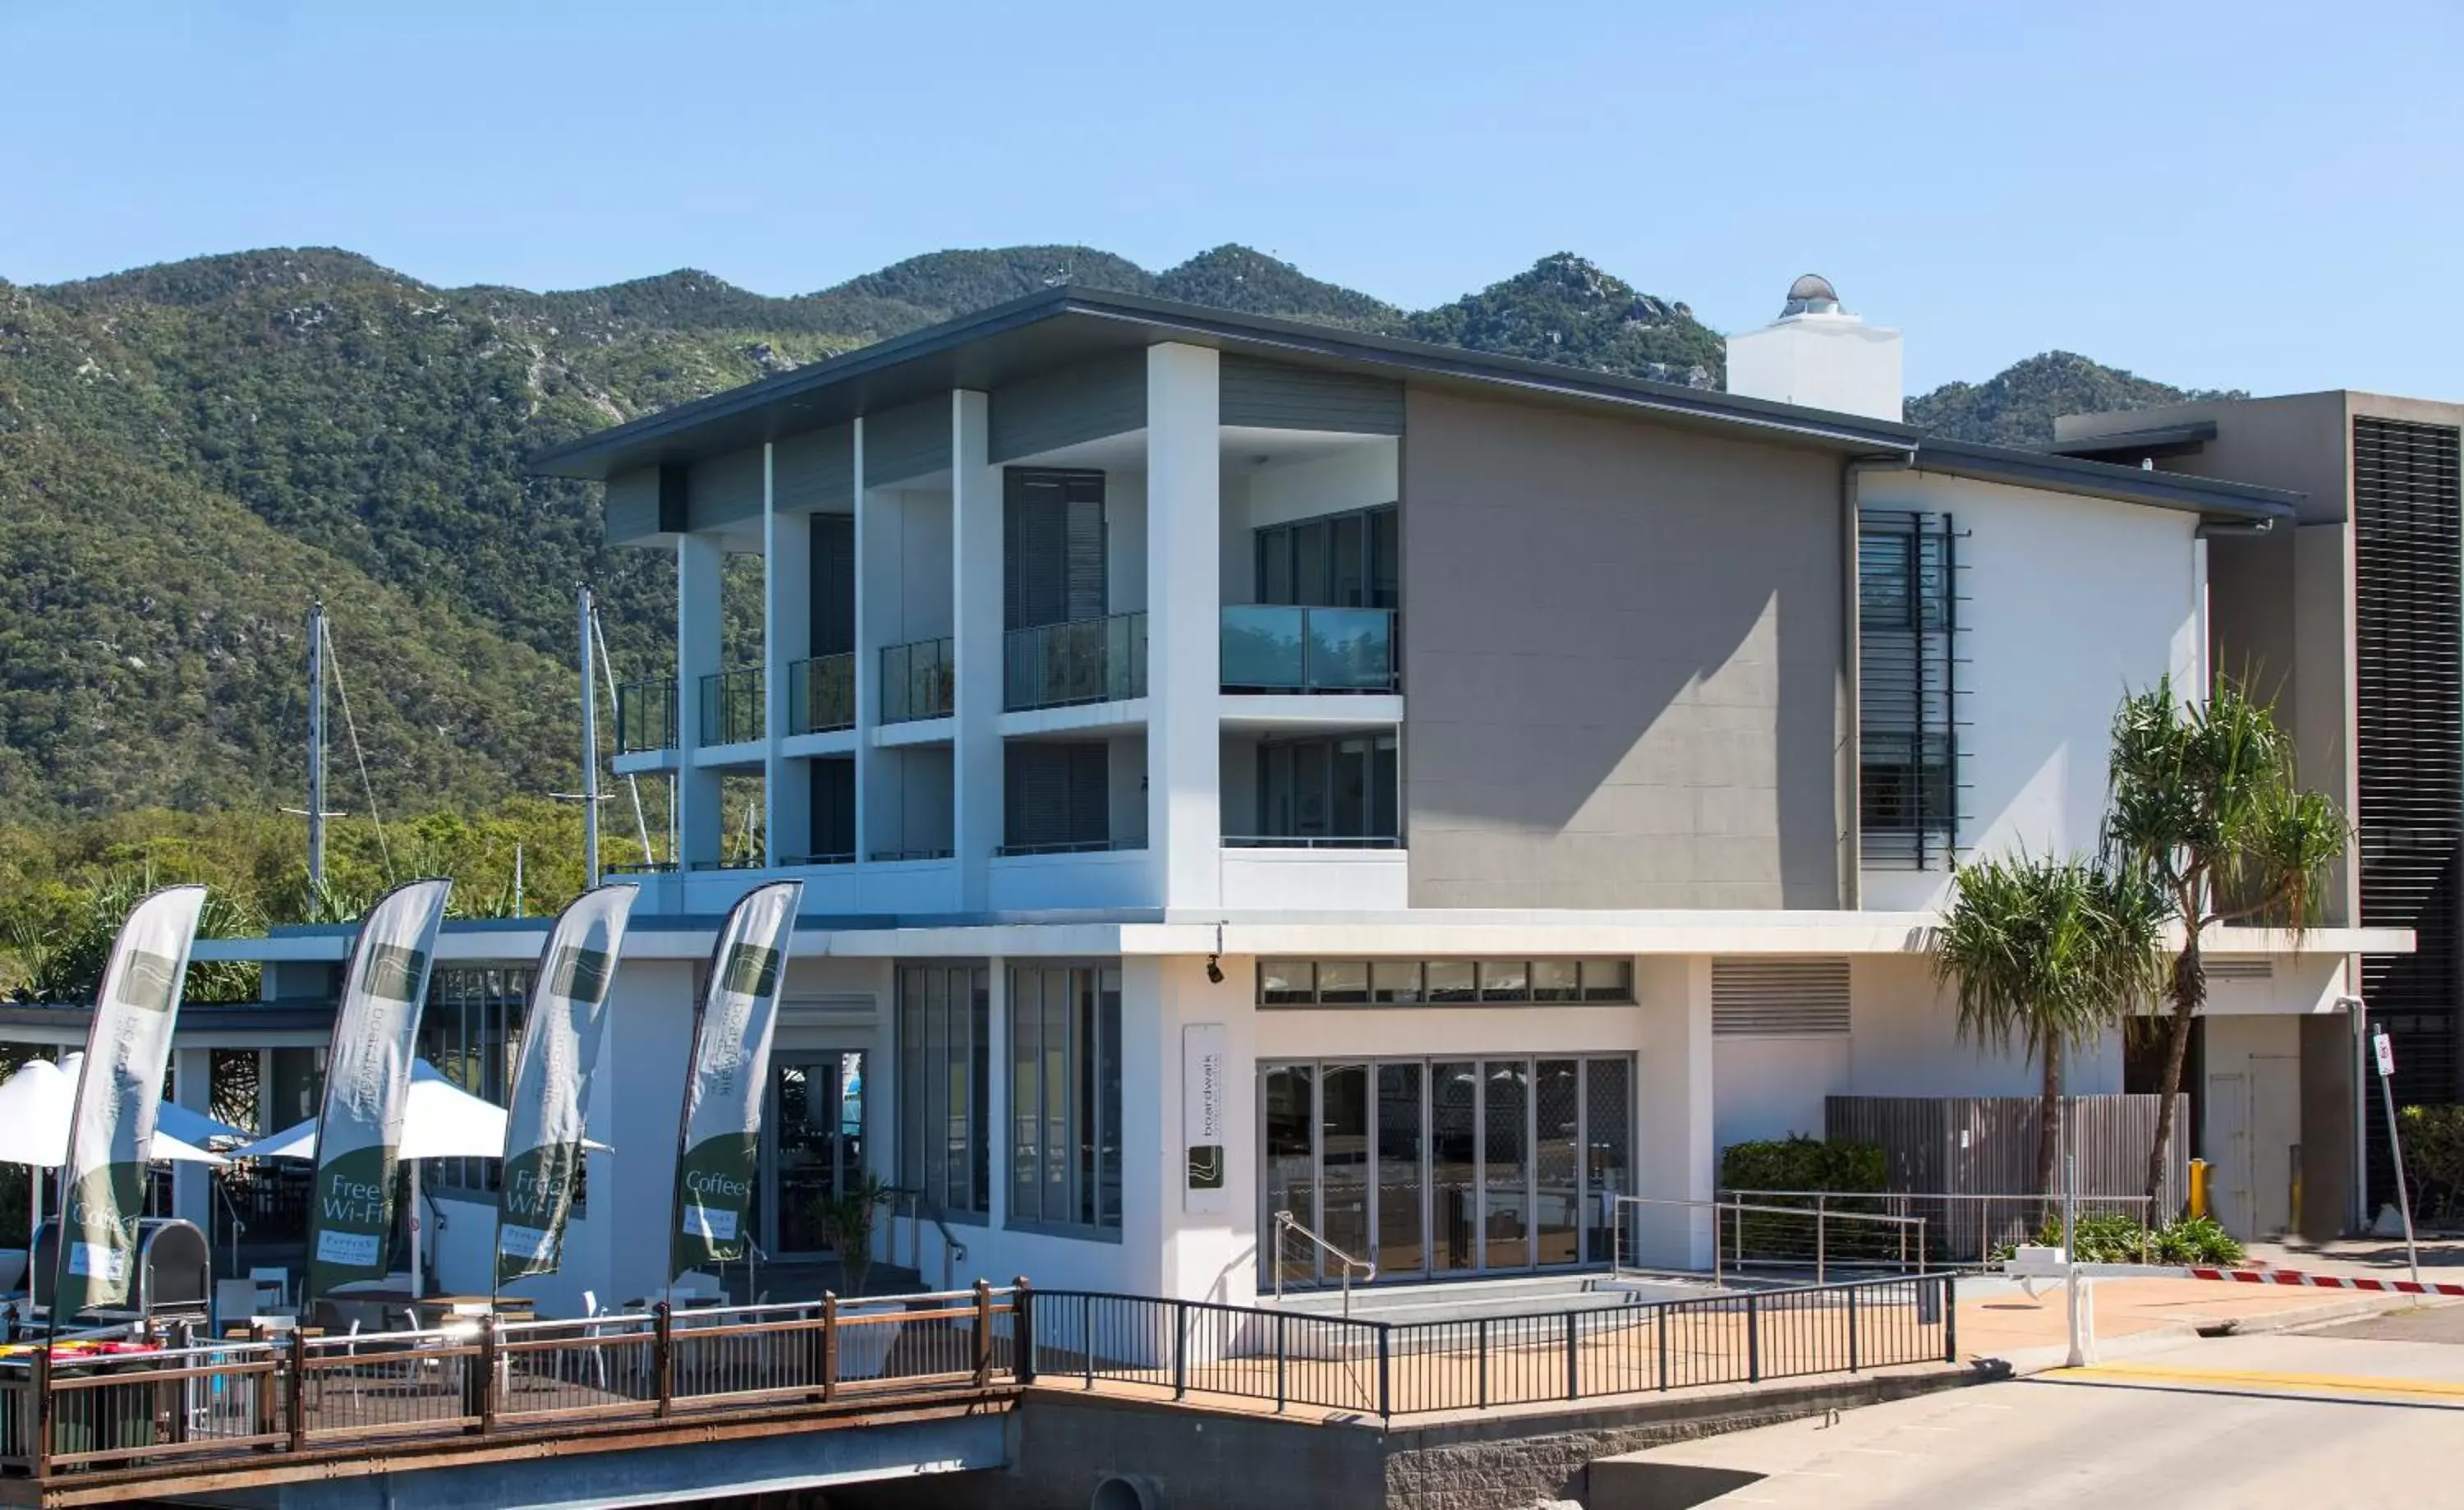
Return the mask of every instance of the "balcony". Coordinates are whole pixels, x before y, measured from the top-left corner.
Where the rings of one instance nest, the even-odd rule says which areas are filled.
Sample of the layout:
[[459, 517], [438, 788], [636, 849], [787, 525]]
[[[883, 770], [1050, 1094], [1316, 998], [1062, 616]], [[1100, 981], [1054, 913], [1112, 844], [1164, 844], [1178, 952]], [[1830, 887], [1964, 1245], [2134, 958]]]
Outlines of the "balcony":
[[763, 669], [759, 665], [745, 665], [702, 677], [700, 690], [700, 744], [704, 746], [719, 746], [761, 741], [765, 736]]
[[882, 678], [880, 722], [887, 724], [948, 717], [954, 710], [955, 676], [954, 641], [944, 637], [884, 647], [880, 652]]
[[1383, 609], [1297, 607], [1274, 605], [1227, 606], [1221, 610], [1221, 688], [1227, 692], [1333, 694], [1388, 694], [1399, 689], [1396, 651], [1396, 611]]
[[672, 678], [643, 678], [621, 683], [617, 690], [617, 753], [622, 754], [661, 751], [677, 745], [677, 705], [675, 682]]
[[1004, 709], [1011, 712], [1144, 698], [1147, 691], [1147, 614], [1138, 611], [1104, 618], [1046, 625], [1008, 633], [1004, 649]]
[[789, 736], [831, 732], [852, 728], [855, 722], [854, 655], [850, 652], [792, 661], [788, 669], [788, 731]]

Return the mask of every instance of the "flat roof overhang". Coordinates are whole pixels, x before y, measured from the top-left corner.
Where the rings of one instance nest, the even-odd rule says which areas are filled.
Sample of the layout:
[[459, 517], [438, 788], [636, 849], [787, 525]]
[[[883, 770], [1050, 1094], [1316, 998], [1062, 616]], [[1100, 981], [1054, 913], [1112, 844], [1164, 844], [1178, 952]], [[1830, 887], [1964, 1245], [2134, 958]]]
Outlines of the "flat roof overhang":
[[[890, 959], [946, 956], [1183, 956], [1228, 955], [1388, 956], [1512, 953], [1675, 955], [1908, 955], [1925, 953], [1941, 916], [1931, 912], [1491, 912], [1467, 910], [1443, 913], [1258, 914], [1218, 922], [1177, 919], [1164, 914], [803, 921], [796, 932], [792, 958]], [[2404, 929], [2316, 928], [2302, 932], [2224, 927], [2210, 930], [2203, 946], [2211, 954], [2333, 956], [2412, 953], [2413, 934]], [[341, 962], [351, 939], [348, 928], [280, 933], [269, 939], [198, 940], [195, 959]], [[473, 929], [449, 925], [438, 941], [440, 964], [536, 960], [549, 922], [543, 919]], [[705, 961], [715, 944], [719, 918], [649, 917], [628, 929], [622, 957], [628, 960]]]

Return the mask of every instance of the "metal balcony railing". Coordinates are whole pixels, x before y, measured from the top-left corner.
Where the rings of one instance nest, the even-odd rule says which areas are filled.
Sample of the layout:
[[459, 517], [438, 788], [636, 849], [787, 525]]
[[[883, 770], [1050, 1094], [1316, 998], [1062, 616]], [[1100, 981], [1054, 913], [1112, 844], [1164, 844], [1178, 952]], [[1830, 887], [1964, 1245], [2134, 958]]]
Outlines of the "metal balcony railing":
[[617, 734], [619, 754], [671, 749], [677, 745], [677, 702], [675, 681], [669, 677], [626, 681], [617, 688]]
[[760, 665], [744, 665], [702, 677], [700, 703], [701, 720], [700, 744], [706, 746], [740, 744], [764, 739], [764, 675]]
[[953, 713], [956, 677], [953, 639], [944, 637], [884, 647], [880, 653], [882, 680], [880, 722], [885, 724], [945, 717]]
[[1095, 619], [1046, 625], [1009, 632], [1004, 646], [1004, 709], [1013, 711], [1134, 699], [1147, 695], [1147, 614], [1142, 611]]
[[1224, 691], [1304, 693], [1387, 693], [1399, 687], [1396, 639], [1397, 612], [1386, 609], [1297, 607], [1273, 605], [1224, 606], [1221, 625], [1221, 684]]
[[791, 661], [788, 685], [789, 699], [787, 731], [791, 736], [851, 729], [855, 722], [854, 655], [850, 652]]

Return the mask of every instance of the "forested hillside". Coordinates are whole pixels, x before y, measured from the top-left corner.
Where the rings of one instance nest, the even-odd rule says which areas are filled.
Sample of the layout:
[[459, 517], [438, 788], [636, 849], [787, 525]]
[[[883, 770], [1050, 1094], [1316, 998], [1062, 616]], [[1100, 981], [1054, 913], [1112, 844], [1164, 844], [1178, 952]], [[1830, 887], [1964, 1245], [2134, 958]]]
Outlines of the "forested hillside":
[[[599, 589], [620, 670], [662, 670], [670, 573], [662, 557], [605, 546], [595, 487], [524, 477], [521, 458], [542, 445], [1063, 281], [1108, 287], [1710, 387], [1721, 381], [1721, 340], [1682, 303], [1642, 292], [1567, 254], [1440, 308], [1409, 312], [1236, 245], [1158, 273], [1089, 247], [932, 253], [800, 298], [760, 297], [693, 270], [575, 293], [431, 287], [344, 251], [266, 251], [208, 257], [49, 287], [0, 285], [0, 819], [41, 824], [145, 808], [263, 811], [298, 798], [303, 609], [325, 600], [350, 708], [333, 707], [338, 739], [354, 730], [381, 806], [414, 811], [468, 811], [572, 785], [577, 696], [571, 663], [573, 585]], [[1910, 403], [1913, 420], [1981, 439], [2041, 440], [2058, 410], [2163, 402], [2175, 391], [2058, 353]], [[358, 793], [357, 759], [345, 745], [334, 757], [337, 793]]]

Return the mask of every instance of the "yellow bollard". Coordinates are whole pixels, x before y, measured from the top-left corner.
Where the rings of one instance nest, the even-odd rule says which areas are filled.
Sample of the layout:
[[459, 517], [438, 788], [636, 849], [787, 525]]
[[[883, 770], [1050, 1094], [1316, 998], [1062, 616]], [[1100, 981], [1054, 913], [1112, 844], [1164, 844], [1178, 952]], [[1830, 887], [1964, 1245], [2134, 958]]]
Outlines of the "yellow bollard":
[[2208, 1161], [2195, 1158], [2189, 1161], [2189, 1210], [2191, 1217], [2200, 1218], [2208, 1215]]

